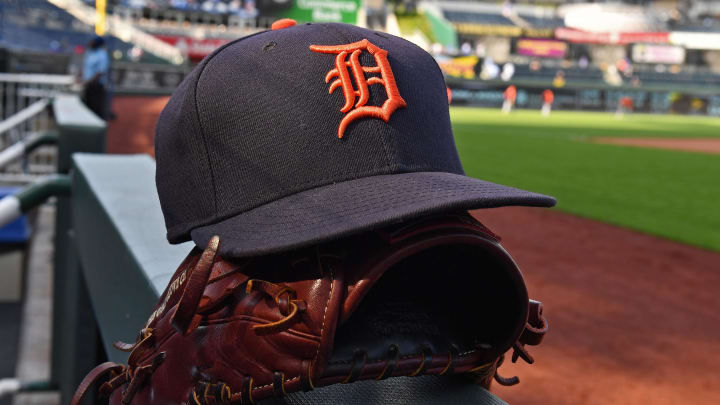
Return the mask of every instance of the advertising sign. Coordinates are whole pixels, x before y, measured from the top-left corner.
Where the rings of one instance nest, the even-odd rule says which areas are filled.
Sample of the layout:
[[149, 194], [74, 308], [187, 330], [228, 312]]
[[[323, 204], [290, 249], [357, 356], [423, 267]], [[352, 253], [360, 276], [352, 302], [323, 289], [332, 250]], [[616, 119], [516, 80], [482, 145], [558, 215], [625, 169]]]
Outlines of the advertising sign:
[[567, 45], [564, 41], [531, 39], [520, 39], [517, 43], [517, 54], [535, 57], [564, 58], [567, 51]]
[[354, 24], [357, 23], [357, 14], [361, 5], [361, 0], [295, 0], [292, 7], [279, 13], [281, 17], [290, 18], [300, 22], [338, 22]]
[[462, 57], [457, 57], [453, 58], [445, 57], [439, 57], [435, 59], [443, 72], [448, 76], [465, 78], [466, 79], [471, 79], [475, 78], [475, 67], [479, 60], [476, 56], [466, 56]]
[[665, 44], [669, 42], [669, 32], [591, 32], [561, 27], [555, 30], [555, 38], [577, 43], [615, 44], [621, 44], [621, 45], [640, 42], [645, 43], [656, 43]]
[[183, 54], [188, 56], [192, 60], [198, 60], [203, 58], [213, 52], [217, 48], [229, 42], [229, 39], [207, 38], [203, 39], [199, 39], [188, 37], [184, 37], [168, 35], [155, 35], [155, 37], [178, 48]]
[[633, 61], [641, 63], [681, 64], [685, 61], [685, 49], [679, 46], [663, 45], [635, 44], [632, 49], [632, 57]]

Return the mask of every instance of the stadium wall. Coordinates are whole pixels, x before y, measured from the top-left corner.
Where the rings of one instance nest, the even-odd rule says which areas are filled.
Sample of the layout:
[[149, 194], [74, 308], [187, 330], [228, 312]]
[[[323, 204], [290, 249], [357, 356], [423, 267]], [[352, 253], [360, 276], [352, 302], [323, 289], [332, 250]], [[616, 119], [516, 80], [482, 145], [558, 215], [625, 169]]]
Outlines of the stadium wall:
[[[556, 88], [530, 83], [512, 82], [518, 87], [516, 106], [519, 108], [540, 109], [542, 105], [541, 93], [549, 87], [555, 94], [553, 108], [563, 110], [610, 111], [616, 111], [621, 98], [628, 97], [633, 101], [634, 111], [649, 113], [670, 113], [720, 116], [720, 95], [710, 92], [686, 92], [675, 90], [644, 88], [625, 86], [570, 87]], [[452, 105], [459, 105], [498, 108], [502, 105], [504, 91], [510, 83], [501, 81], [483, 82], [475, 80], [463, 80], [447, 77], [446, 82], [452, 93]]]

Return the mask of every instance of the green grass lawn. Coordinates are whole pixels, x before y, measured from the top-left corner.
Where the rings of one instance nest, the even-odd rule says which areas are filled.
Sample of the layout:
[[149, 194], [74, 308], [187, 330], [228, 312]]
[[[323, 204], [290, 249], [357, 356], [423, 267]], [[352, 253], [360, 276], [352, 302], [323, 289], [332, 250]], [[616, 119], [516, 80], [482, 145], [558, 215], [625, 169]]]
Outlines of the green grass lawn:
[[720, 118], [634, 114], [619, 121], [609, 113], [555, 112], [548, 118], [542, 118], [538, 111], [518, 111], [503, 116], [498, 109], [452, 108], [451, 113], [456, 141], [467, 175], [548, 194], [558, 198], [557, 209], [707, 248], [720, 251], [720, 155], [608, 145], [586, 142], [589, 137], [720, 137]]

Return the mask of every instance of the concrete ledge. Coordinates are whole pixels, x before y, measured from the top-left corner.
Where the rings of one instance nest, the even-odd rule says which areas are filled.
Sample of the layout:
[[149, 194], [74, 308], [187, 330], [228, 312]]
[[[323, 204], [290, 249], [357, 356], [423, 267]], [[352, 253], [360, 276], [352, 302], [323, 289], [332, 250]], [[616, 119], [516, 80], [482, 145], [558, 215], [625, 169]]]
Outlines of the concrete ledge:
[[[155, 162], [147, 155], [121, 156], [74, 154], [73, 159], [73, 197], [74, 237], [80, 264], [105, 349], [110, 360], [125, 363], [128, 355], [110, 347], [117, 340], [133, 342], [176, 268], [193, 246], [191, 242], [179, 245], [169, 245], [165, 238], [165, 229], [155, 185]], [[481, 387], [473, 384], [462, 378], [422, 376], [334, 385], [267, 401], [267, 405], [316, 404], [462, 404], [501, 405], [505, 403]]]
[[72, 199], [75, 237], [78, 255], [106, 351], [110, 360], [118, 362], [126, 362], [127, 354], [110, 347], [117, 340], [133, 342], [166, 286], [174, 271], [191, 248], [193, 244], [170, 245], [165, 238], [165, 229], [154, 181], [155, 175], [155, 163], [148, 155], [117, 156], [82, 154], [74, 154], [73, 195]]

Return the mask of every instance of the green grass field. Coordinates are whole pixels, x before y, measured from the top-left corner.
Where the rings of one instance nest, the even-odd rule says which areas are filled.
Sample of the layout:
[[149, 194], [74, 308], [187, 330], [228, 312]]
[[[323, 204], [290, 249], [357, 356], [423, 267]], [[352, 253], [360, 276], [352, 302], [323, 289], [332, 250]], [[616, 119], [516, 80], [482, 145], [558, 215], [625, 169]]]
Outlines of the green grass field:
[[720, 251], [720, 155], [598, 144], [587, 141], [593, 137], [720, 137], [720, 118], [634, 114], [618, 121], [611, 113], [553, 112], [549, 118], [541, 118], [539, 111], [516, 111], [509, 115], [500, 114], [499, 109], [451, 108], [451, 115], [457, 144], [467, 175], [548, 194], [558, 198], [557, 209], [707, 248]]

